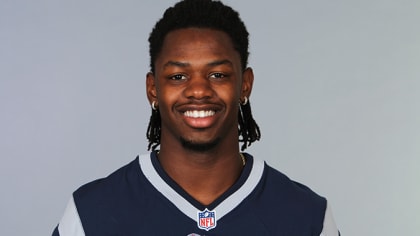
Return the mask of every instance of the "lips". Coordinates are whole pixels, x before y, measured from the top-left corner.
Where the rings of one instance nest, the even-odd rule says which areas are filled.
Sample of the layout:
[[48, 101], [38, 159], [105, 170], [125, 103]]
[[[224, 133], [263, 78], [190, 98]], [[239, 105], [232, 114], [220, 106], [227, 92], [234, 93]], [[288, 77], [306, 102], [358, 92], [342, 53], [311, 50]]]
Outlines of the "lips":
[[183, 112], [184, 116], [194, 118], [204, 118], [213, 116], [216, 112], [212, 110], [189, 110], [187, 111]]
[[213, 110], [188, 110], [184, 112], [183, 111], [184, 120], [188, 126], [192, 127], [193, 128], [200, 128], [198, 129], [208, 128], [212, 126], [216, 121], [217, 120], [216, 116], [217, 112]]
[[192, 128], [199, 129], [203, 129], [211, 127], [219, 120], [219, 116], [220, 112], [223, 108], [220, 104], [184, 104], [177, 107], [178, 112], [182, 115], [184, 123]]

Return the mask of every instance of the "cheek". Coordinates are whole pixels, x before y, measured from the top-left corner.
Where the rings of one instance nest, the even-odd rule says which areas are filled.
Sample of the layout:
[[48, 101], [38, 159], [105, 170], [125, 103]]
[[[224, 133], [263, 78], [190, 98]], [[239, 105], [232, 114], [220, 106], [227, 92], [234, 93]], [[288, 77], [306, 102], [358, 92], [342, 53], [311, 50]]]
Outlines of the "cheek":
[[223, 99], [226, 103], [228, 103], [232, 105], [239, 103], [240, 95], [240, 89], [236, 86], [232, 86], [229, 88], [227, 88], [219, 91], [218, 93], [219, 97]]
[[157, 96], [160, 103], [160, 104], [168, 106], [170, 106], [171, 103], [174, 103], [179, 96], [179, 91], [176, 89], [171, 89], [167, 87], [169, 86], [164, 86], [166, 87], [161, 87], [157, 89]]

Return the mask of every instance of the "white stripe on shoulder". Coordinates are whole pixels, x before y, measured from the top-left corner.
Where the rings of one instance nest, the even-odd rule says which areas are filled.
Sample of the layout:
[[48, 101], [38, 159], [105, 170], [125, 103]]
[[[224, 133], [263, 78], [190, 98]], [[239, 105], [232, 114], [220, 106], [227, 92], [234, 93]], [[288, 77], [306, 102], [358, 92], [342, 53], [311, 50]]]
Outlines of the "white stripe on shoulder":
[[59, 224], [58, 229], [60, 236], [85, 236], [85, 233], [79, 216], [74, 202], [73, 196], [72, 196], [67, 205], [66, 209], [62, 218]]
[[331, 209], [328, 202], [327, 201], [327, 205], [325, 214], [324, 218], [323, 229], [320, 235], [321, 236], [339, 236], [339, 232], [334, 220]]
[[252, 169], [245, 183], [235, 192], [216, 207], [215, 209], [219, 217], [219, 219], [230, 212], [236, 207], [254, 190], [256, 186], [259, 182], [262, 176], [264, 169], [264, 161], [254, 158], [253, 159], [253, 164]]
[[139, 156], [139, 161], [141, 169], [143, 173], [152, 185], [163, 195], [170, 201], [182, 212], [195, 221], [197, 213], [197, 209], [193, 206], [185, 199], [169, 186], [159, 175], [154, 168], [152, 163], [150, 154], [147, 154]]
[[[150, 154], [148, 154], [139, 156], [139, 160], [141, 169], [144, 174], [151, 184], [170, 201], [182, 212], [194, 221], [197, 221], [197, 212], [200, 210], [196, 208], [167, 184], [159, 175], [153, 166]], [[255, 188], [262, 176], [264, 169], [264, 162], [254, 158], [253, 165], [251, 172], [244, 184], [235, 192], [214, 209], [217, 213], [218, 219], [219, 220], [231, 211], [243, 201]]]

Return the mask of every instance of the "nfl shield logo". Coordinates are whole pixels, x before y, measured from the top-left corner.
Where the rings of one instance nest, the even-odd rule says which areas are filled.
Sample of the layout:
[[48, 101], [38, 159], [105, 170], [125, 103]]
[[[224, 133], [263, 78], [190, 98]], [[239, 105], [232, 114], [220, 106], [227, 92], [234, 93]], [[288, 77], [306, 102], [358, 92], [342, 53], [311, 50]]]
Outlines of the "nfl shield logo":
[[198, 228], [208, 231], [216, 227], [216, 212], [214, 211], [209, 211], [207, 208], [203, 211], [199, 211], [198, 214], [198, 219], [197, 224], [198, 222]]

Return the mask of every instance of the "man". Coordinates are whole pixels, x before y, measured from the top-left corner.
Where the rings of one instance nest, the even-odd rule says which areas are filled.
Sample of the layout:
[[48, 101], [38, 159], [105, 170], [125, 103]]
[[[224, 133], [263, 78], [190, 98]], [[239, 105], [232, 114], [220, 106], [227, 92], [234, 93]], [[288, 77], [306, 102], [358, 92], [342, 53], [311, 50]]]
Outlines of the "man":
[[252, 116], [249, 100], [254, 78], [252, 69], [247, 66], [248, 54], [248, 33], [237, 12], [219, 2], [208, 0], [185, 0], [168, 9], [162, 19], [158, 21], [149, 38], [151, 71], [146, 77], [147, 95], [152, 108], [152, 114], [147, 133], [151, 153], [141, 156], [107, 177], [87, 184], [75, 191], [63, 217], [52, 235], [185, 235], [314, 235], [335, 236], [339, 234], [333, 220], [326, 200], [300, 184], [292, 181], [260, 160], [240, 151], [238, 141], [242, 142], [241, 151], [260, 138], [260, 131]]

